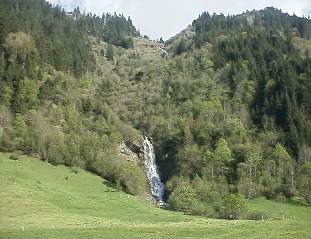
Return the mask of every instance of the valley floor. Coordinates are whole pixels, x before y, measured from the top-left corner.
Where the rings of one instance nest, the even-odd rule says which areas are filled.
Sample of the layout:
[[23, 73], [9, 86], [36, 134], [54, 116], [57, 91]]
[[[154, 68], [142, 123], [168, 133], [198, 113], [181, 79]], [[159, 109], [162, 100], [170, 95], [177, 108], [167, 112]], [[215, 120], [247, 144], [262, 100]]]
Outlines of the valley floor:
[[270, 217], [263, 222], [259, 221], [248, 221], [244, 220], [234, 221], [220, 220], [191, 216], [156, 208], [141, 199], [128, 195], [113, 188], [107, 182], [96, 176], [81, 170], [77, 173], [67, 167], [55, 167], [42, 161], [27, 157], [22, 157], [18, 160], [9, 160], [9, 154], [0, 154], [0, 239], [9, 239], [28, 238], [44, 239], [55, 238], [59, 239], [140, 238], [249, 238], [269, 238], [273, 239], [296, 238], [311, 238], [311, 207], [302, 206], [291, 203], [285, 204], [266, 200], [262, 198], [250, 201], [250, 210], [257, 210], [265, 212]]

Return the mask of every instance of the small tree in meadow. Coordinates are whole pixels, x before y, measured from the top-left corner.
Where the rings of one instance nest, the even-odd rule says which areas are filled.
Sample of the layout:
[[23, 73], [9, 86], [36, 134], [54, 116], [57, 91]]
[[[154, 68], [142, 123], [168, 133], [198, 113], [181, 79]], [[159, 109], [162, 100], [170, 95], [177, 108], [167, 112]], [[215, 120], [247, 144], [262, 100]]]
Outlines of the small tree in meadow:
[[168, 201], [169, 204], [173, 209], [182, 211], [186, 212], [190, 212], [192, 207], [193, 203], [197, 201], [195, 192], [191, 185], [188, 181], [183, 181], [179, 183], [178, 183], [175, 189], [171, 194]]
[[224, 217], [230, 219], [237, 219], [241, 217], [247, 210], [247, 202], [243, 195], [239, 194], [229, 194], [223, 197], [223, 209]]

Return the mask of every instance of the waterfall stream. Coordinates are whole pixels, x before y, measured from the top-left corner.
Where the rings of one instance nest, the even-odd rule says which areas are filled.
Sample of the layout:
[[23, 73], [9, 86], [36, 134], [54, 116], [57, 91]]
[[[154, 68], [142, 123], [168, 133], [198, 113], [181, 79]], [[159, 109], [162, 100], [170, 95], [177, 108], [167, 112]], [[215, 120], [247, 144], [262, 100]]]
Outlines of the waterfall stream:
[[162, 183], [158, 173], [156, 164], [155, 159], [155, 155], [153, 146], [148, 137], [144, 137], [144, 154], [146, 171], [147, 177], [149, 181], [152, 195], [157, 199], [159, 205], [162, 206], [166, 204], [163, 201], [164, 188], [164, 184]]

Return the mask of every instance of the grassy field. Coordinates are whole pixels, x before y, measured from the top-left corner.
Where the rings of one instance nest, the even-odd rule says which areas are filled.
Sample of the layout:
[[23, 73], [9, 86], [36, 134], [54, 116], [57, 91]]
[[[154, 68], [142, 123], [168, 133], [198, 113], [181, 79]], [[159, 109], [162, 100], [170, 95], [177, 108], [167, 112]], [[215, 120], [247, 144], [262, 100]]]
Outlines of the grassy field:
[[0, 154], [0, 238], [46, 239], [55, 238], [59, 239], [140, 238], [261, 238], [311, 238], [311, 208], [293, 204], [286, 204], [269, 201], [261, 198], [250, 202], [249, 210], [261, 210], [271, 217], [264, 221], [233, 221], [209, 219], [191, 216], [156, 208], [141, 199], [128, 195], [113, 188], [106, 182], [99, 177], [83, 171], [76, 173], [65, 167], [55, 167], [47, 163], [28, 157], [22, 157], [17, 161], [9, 159], [9, 154]]

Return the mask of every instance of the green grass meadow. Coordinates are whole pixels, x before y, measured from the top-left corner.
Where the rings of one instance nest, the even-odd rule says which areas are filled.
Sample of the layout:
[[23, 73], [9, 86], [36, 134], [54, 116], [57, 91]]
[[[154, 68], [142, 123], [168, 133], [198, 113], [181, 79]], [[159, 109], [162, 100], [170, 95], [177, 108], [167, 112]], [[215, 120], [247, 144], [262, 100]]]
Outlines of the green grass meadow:
[[304, 206], [293, 203], [279, 203], [260, 198], [249, 202], [249, 210], [263, 212], [270, 217], [263, 221], [252, 221], [242, 220], [234, 221], [210, 219], [187, 215], [157, 208], [142, 199], [124, 193], [109, 186], [108, 182], [99, 177], [81, 170], [77, 173], [70, 169], [62, 166], [56, 167], [36, 159], [24, 156], [16, 160], [9, 159], [10, 154], [0, 154], [0, 239], [53, 239], [78, 239], [119, 238], [237, 238], [279, 239], [288, 238], [311, 238], [311, 207]]

